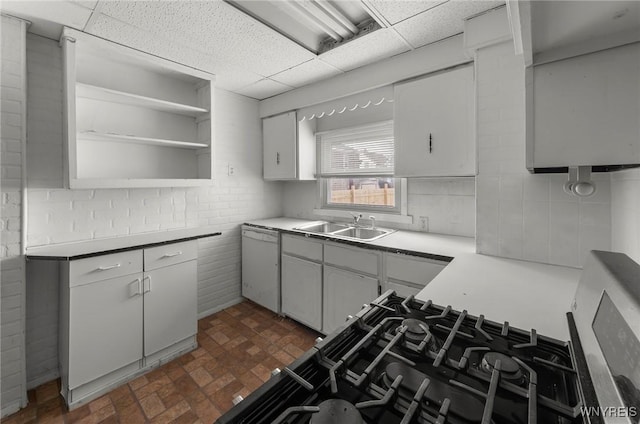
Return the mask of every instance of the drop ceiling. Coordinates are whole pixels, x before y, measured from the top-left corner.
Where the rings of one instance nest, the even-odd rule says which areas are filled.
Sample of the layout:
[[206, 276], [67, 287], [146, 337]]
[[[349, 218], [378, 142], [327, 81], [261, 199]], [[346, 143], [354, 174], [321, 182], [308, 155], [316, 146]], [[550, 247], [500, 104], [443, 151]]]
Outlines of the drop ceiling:
[[[343, 2], [358, 3], [382, 28], [320, 54], [314, 52], [222, 0], [138, 1], [94, 0], [51, 0], [47, 1], [5, 0], [0, 2], [2, 12], [30, 20], [30, 32], [58, 40], [63, 25], [214, 74], [218, 87], [257, 99], [265, 99], [426, 45], [462, 33], [465, 19], [505, 4], [504, 0], [329, 0], [336, 4]], [[640, 32], [640, 4], [637, 0], [627, 1], [561, 0], [528, 2], [517, 0], [531, 5], [530, 21], [532, 50], [536, 53], [619, 33]]]
[[115, 1], [111, 0], [89, 1], [2, 1], [2, 11], [31, 21], [30, 31], [54, 39], [59, 37], [62, 24], [105, 39], [215, 74], [217, 86], [253, 98], [262, 99], [283, 93], [422, 46], [463, 32], [464, 19], [504, 4], [504, 0], [439, 0], [433, 1], [389, 0], [345, 0], [358, 3], [381, 25], [380, 29], [318, 55], [227, 3], [220, 0], [198, 1]]

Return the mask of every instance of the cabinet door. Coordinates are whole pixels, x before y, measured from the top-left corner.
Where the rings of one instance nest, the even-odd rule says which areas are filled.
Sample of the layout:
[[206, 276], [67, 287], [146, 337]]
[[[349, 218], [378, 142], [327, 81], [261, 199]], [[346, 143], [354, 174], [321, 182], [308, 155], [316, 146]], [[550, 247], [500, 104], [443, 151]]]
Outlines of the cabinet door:
[[143, 280], [144, 294], [144, 354], [147, 356], [197, 333], [197, 269], [196, 260], [185, 262], [145, 272]]
[[378, 280], [373, 278], [325, 265], [324, 268], [324, 278], [323, 285], [324, 289], [323, 300], [323, 322], [322, 331], [327, 334], [331, 333], [344, 323], [348, 315], [354, 315], [361, 310], [363, 304], [367, 304], [375, 299], [378, 295]]
[[394, 91], [395, 175], [401, 177], [428, 176], [454, 176], [475, 175], [476, 168], [475, 145], [473, 126], [474, 121], [473, 70], [471, 65], [406, 83], [395, 85]]
[[100, 281], [70, 288], [69, 311], [69, 388], [73, 389], [83, 384], [142, 359], [143, 304], [141, 279], [143, 275], [139, 273]]
[[295, 111], [268, 118], [263, 119], [263, 170], [265, 179], [295, 179], [297, 171], [296, 166], [297, 144], [297, 124]]
[[317, 330], [321, 330], [322, 326], [322, 266], [317, 263], [296, 258], [285, 255], [282, 255], [282, 273], [281, 277], [282, 307], [282, 313]]
[[533, 82], [527, 85], [529, 101], [533, 103], [533, 110], [528, 112], [528, 119], [533, 119], [533, 131], [527, 134], [527, 166], [536, 168], [593, 165], [635, 164], [640, 162], [640, 42], [533, 67]]

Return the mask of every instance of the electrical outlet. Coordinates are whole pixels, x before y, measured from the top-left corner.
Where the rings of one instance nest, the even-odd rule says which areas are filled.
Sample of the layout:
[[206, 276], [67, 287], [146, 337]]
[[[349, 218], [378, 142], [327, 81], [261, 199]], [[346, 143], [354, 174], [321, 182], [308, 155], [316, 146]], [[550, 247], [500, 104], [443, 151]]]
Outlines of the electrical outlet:
[[420, 216], [419, 219], [420, 227], [420, 231], [427, 232], [428, 230], [428, 217], [426, 216]]
[[233, 176], [235, 172], [235, 170], [233, 166], [230, 165], [232, 164], [228, 164], [228, 176]]

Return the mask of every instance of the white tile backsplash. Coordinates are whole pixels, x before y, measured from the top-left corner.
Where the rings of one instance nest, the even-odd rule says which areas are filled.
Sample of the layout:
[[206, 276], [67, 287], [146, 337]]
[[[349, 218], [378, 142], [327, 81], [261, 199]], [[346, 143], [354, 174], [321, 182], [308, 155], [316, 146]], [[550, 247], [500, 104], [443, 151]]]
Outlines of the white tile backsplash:
[[597, 185], [597, 192], [589, 198], [579, 198], [567, 194], [562, 190], [567, 174], [530, 174], [525, 167], [525, 149], [524, 70], [521, 58], [515, 56], [511, 41], [478, 50], [476, 60], [478, 88], [477, 107], [479, 111], [477, 130], [479, 169], [477, 180], [477, 250], [481, 253], [576, 267], [582, 267], [587, 250], [599, 248], [607, 250], [611, 248], [611, 188], [608, 174], [592, 176]]
[[624, 252], [637, 262], [640, 262], [640, 168], [611, 173], [612, 235], [612, 249], [615, 251]]

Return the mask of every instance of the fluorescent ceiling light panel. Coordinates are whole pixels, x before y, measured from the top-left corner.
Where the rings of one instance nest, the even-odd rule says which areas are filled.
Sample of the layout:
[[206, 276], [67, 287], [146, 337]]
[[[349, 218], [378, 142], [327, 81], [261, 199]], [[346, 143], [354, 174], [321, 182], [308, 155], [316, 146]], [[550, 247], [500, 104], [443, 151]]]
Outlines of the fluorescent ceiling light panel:
[[228, 3], [314, 53], [319, 54], [338, 46], [356, 37], [380, 28], [373, 20], [362, 5], [358, 2], [346, 0], [294, 0], [290, 1], [276, 0], [224, 0]]

